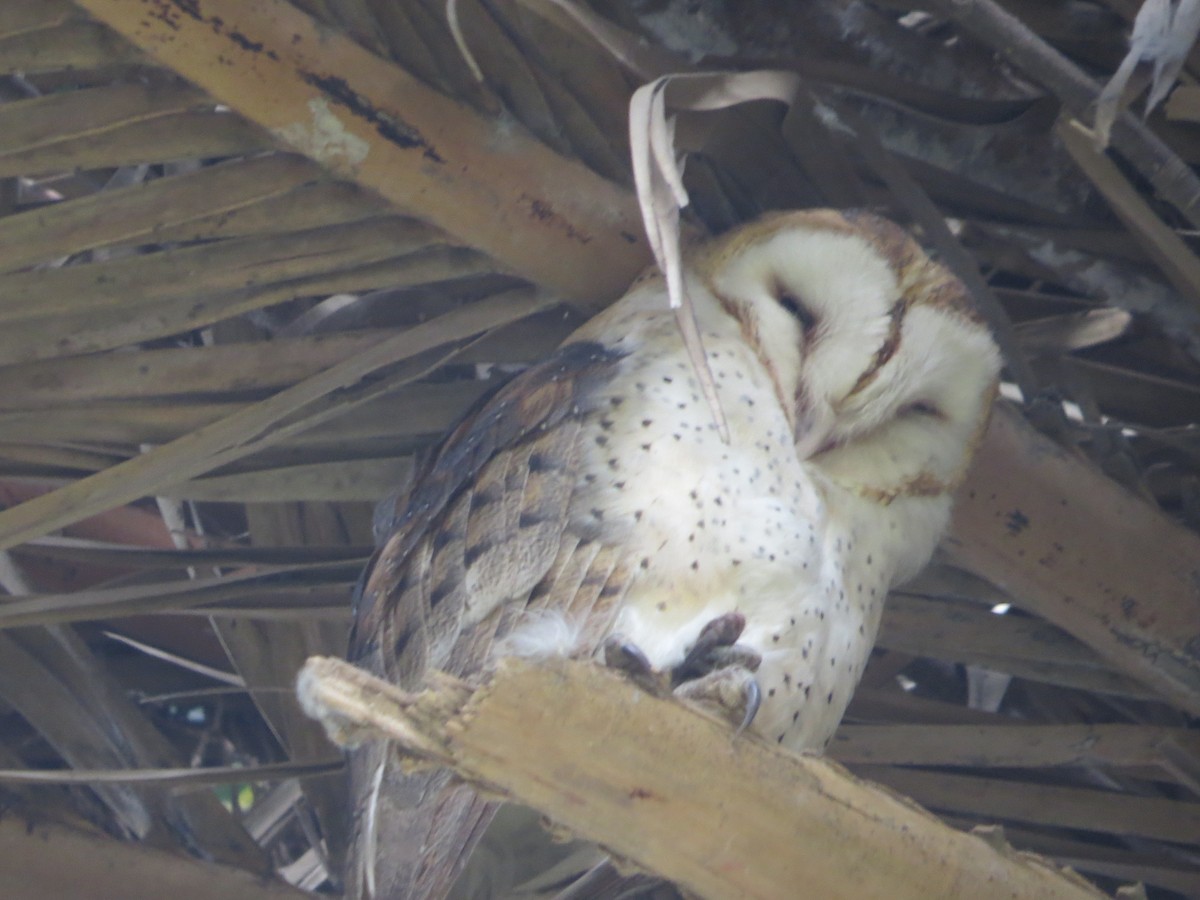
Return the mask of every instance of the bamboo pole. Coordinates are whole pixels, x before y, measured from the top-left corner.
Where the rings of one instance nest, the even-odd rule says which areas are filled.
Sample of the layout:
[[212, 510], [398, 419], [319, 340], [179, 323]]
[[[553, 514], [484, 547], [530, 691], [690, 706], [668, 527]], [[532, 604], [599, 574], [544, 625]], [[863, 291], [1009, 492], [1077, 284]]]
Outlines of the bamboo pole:
[[555, 822], [647, 870], [658, 873], [704, 898], [773, 898], [793, 896], [864, 898], [1094, 898], [1102, 895], [1081, 878], [1003, 844], [949, 828], [911, 802], [858, 779], [828, 760], [788, 753], [750, 736], [732, 737], [727, 726], [673, 700], [653, 697], [617, 674], [590, 663], [557, 659], [538, 663], [509, 659], [477, 689], [439, 673], [422, 694], [407, 694], [338, 659], [311, 658], [300, 675], [299, 693], [309, 712], [324, 721], [332, 736], [343, 741], [383, 735], [398, 742], [403, 750], [454, 770], [467, 781], [534, 807]]
[[431, 88], [398, 66], [370, 53], [345, 35], [318, 22], [285, 0], [203, 0], [186, 3], [76, 0], [79, 5], [165, 65], [268, 131], [279, 141], [495, 258], [503, 265], [593, 309], [619, 295], [650, 258], [633, 192], [606, 180], [578, 162], [558, 155], [514, 124], [488, 119]]

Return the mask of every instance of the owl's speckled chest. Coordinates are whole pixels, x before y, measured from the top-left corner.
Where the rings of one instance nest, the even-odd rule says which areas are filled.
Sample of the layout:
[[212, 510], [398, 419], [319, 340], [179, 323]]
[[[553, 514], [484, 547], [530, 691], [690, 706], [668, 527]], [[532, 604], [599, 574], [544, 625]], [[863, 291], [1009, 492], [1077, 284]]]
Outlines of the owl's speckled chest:
[[730, 442], [722, 441], [669, 315], [632, 319], [615, 346], [629, 352], [617, 376], [606, 387], [587, 420], [583, 439], [584, 481], [570, 511], [575, 529], [626, 548], [635, 578], [615, 627], [660, 668], [678, 663], [706, 623], [732, 610], [744, 613], [747, 625], [741, 640], [764, 657], [758, 676], [764, 702], [753, 727], [765, 736], [795, 748], [822, 747], [840, 719], [870, 651], [886, 586], [882, 572], [873, 571], [872, 537], [848, 532], [836, 507], [841, 495], [796, 456], [791, 425], [768, 371], [732, 321], [711, 323], [703, 339], [730, 430]]

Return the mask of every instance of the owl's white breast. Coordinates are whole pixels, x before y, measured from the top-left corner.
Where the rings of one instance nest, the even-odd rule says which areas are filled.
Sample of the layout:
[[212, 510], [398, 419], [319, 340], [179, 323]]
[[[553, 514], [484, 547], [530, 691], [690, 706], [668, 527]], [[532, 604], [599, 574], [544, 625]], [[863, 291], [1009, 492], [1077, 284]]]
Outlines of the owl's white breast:
[[758, 675], [764, 701], [754, 726], [760, 733], [793, 747], [820, 746], [836, 726], [870, 649], [885, 589], [882, 567], [847, 586], [846, 567], [860, 548], [830, 504], [820, 475], [796, 456], [791, 427], [768, 373], [733, 319], [709, 316], [703, 339], [732, 439], [726, 444], [721, 439], [669, 314], [631, 317], [608, 332], [624, 335], [614, 346], [633, 350], [600, 402], [584, 441], [586, 483], [571, 511], [579, 527], [616, 540], [636, 555], [637, 577], [615, 627], [661, 669], [678, 663], [706, 623], [735, 609], [745, 614], [747, 626], [741, 640], [764, 656]]

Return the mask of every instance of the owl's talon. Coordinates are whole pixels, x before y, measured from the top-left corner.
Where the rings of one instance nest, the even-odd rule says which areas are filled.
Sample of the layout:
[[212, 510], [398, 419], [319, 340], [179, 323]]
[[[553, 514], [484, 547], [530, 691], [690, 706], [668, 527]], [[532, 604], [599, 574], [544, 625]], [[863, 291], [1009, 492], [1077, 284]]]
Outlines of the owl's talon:
[[721, 615], [709, 621], [701, 630], [689, 654], [706, 649], [733, 645], [744, 631], [746, 620], [743, 613], [736, 611], [732, 611]]
[[735, 730], [734, 735], [736, 737], [743, 733], [752, 723], [761, 705], [762, 695], [761, 689], [756, 678], [751, 678], [744, 687], [745, 695], [745, 712], [742, 720]]
[[671, 670], [672, 682], [676, 686], [730, 666], [739, 666], [755, 672], [761, 664], [761, 655], [750, 647], [735, 643], [744, 631], [746, 620], [742, 613], [735, 611], [714, 618], [705, 625], [682, 661]]
[[606, 666], [623, 673], [643, 689], [655, 695], [662, 695], [669, 692], [668, 677], [654, 667], [640, 648], [618, 632], [606, 638], [603, 645], [604, 661]]
[[674, 694], [677, 698], [696, 705], [730, 722], [736, 728], [735, 735], [739, 734], [752, 723], [761, 704], [762, 695], [753, 671], [740, 666], [728, 666], [693, 680], [687, 681], [675, 688]]
[[647, 675], [654, 672], [654, 668], [640, 648], [621, 634], [615, 633], [605, 639], [603, 648], [605, 665], [611, 668], [616, 669], [631, 675]]

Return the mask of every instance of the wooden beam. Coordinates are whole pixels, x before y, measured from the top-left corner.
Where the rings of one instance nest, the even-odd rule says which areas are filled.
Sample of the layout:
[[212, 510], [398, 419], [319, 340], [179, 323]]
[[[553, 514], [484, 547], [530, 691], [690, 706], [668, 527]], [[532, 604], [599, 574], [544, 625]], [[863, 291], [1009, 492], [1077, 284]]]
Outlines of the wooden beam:
[[1011, 407], [999, 405], [957, 502], [952, 529], [946, 545], [958, 562], [1008, 591], [1020, 606], [1049, 620], [1092, 647], [1115, 666], [1154, 689], [1160, 696], [1193, 714], [1200, 714], [1200, 537], [1174, 523], [1081, 459], [1034, 430]]
[[560, 156], [516, 126], [489, 119], [431, 88], [403, 69], [370, 53], [344, 34], [318, 22], [285, 0], [193, 0], [187, 3], [129, 2], [125, 0], [77, 0], [78, 4], [160, 62], [270, 132], [278, 141], [375, 191], [398, 206], [495, 258], [511, 270], [593, 307], [619, 296], [650, 258], [633, 192], [606, 180], [578, 162]]
[[1200, 804], [1101, 790], [1034, 783], [1006, 779], [979, 777], [907, 768], [879, 766], [854, 766], [855, 773], [892, 788], [935, 810], [959, 813], [987, 821], [1001, 819], [1124, 836], [1135, 836], [1188, 844], [1200, 843]]
[[189, 900], [302, 900], [313, 895], [282, 882], [265, 880], [257, 874], [133, 843], [118, 841], [106, 834], [27, 819], [8, 810], [0, 821], [0, 896], [15, 898], [37, 897], [41, 900], [74, 900], [83, 896], [93, 900], [160, 900], [164, 897], [185, 897]]
[[881, 647], [945, 661], [983, 666], [1026, 679], [1061, 686], [1140, 699], [1153, 698], [1155, 693], [1138, 681], [1112, 671], [1109, 663], [1081, 642], [1039, 618], [1013, 615], [998, 616], [978, 605], [929, 599], [901, 592], [888, 597], [877, 643]]
[[868, 764], [1018, 768], [1058, 766], [1081, 766], [1144, 767], [1161, 766], [1179, 752], [1200, 760], [1200, 732], [1184, 729], [1128, 725], [891, 725], [883, 726], [843, 724], [826, 752], [844, 764]]
[[[1200, 896], [1200, 869], [1169, 849], [1159, 851], [1149, 848], [1141, 852], [1122, 849], [1107, 843], [1092, 842], [1019, 826], [1004, 826], [1004, 836], [1014, 847], [1051, 857], [1060, 863], [1084, 872], [1094, 873], [1128, 883], [1141, 882], [1166, 888], [1187, 897]], [[965, 817], [945, 816], [944, 821], [969, 831], [976, 823]]]
[[705, 898], [771, 898], [790, 895], [802, 884], [807, 895], [832, 898], [1025, 897], [1100, 897], [1084, 880], [1057, 871], [1043, 861], [998, 849], [978, 837], [953, 830], [902, 799], [857, 780], [830, 761], [792, 754], [747, 735], [732, 740], [728, 726], [674, 701], [651, 696], [617, 674], [590, 663], [557, 659], [537, 664], [509, 659], [477, 689], [441, 674], [430, 681], [434, 689], [410, 695], [337, 659], [310, 659], [301, 675], [298, 689], [310, 712], [323, 719], [334, 738], [388, 736], [404, 748], [439, 764], [452, 765], [463, 778], [528, 804], [572, 831]]

